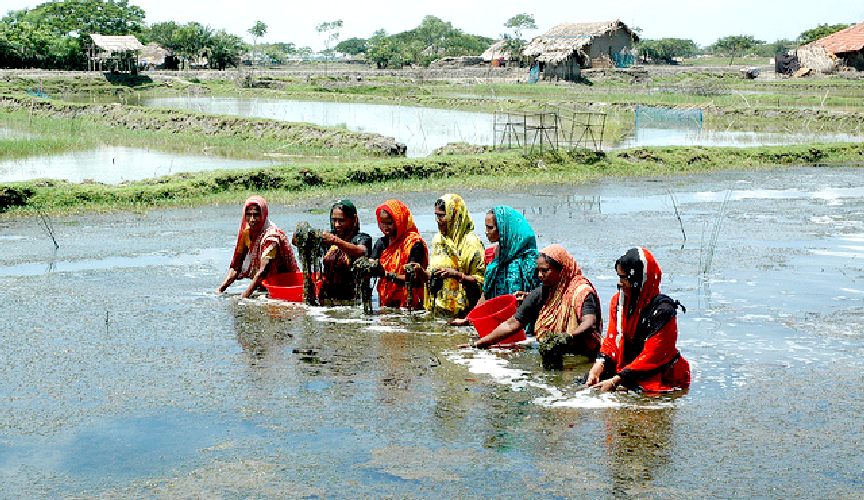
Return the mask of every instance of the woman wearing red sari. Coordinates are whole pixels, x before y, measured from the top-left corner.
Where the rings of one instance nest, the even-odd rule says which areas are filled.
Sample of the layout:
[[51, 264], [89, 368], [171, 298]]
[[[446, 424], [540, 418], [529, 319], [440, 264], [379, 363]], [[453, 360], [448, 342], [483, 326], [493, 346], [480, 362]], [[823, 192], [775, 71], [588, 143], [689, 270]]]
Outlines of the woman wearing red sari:
[[615, 390], [619, 386], [651, 392], [666, 392], [690, 387], [690, 367], [676, 347], [678, 333], [676, 316], [680, 303], [659, 292], [662, 272], [655, 258], [646, 248], [632, 248], [616, 261], [616, 272], [619, 277], [619, 292], [613, 296], [610, 306], [610, 320], [607, 334], [603, 340], [599, 355], [588, 376], [587, 386], [605, 391]]
[[247, 298], [260, 287], [263, 279], [272, 274], [299, 271], [289, 240], [285, 233], [269, 220], [269, 210], [267, 202], [262, 196], [253, 195], [246, 200], [233, 256], [228, 273], [217, 291], [222, 294], [236, 279], [250, 278], [251, 282], [240, 297]]
[[376, 209], [378, 224], [383, 236], [376, 241], [370, 258], [379, 260], [381, 277], [378, 282], [379, 304], [384, 307], [410, 307], [416, 309], [422, 308], [424, 296], [424, 287], [421, 279], [415, 280], [411, 300], [407, 297], [405, 267], [407, 263], [416, 263], [425, 268], [428, 264], [428, 250], [426, 244], [421, 237], [408, 207], [400, 201], [393, 199], [385, 202]]

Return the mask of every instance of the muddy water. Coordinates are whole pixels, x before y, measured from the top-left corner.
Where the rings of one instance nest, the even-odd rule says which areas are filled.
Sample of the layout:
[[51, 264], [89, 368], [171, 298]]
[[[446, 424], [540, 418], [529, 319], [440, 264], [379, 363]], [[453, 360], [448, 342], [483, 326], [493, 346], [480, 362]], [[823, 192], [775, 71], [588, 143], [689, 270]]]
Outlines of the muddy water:
[[203, 113], [236, 115], [246, 117], [268, 118], [294, 122], [303, 122], [326, 126], [343, 126], [354, 131], [376, 133], [395, 138], [407, 145], [407, 156], [427, 156], [435, 149], [452, 142], [464, 142], [483, 145], [492, 144], [492, 118], [490, 114], [408, 106], [329, 102], [198, 97], [146, 98], [141, 104], [149, 106], [187, 109]]
[[[437, 496], [582, 496], [586, 495], [697, 496], [859, 496], [864, 486], [861, 465], [864, 352], [864, 180], [854, 168], [803, 168], [772, 172], [750, 172], [547, 188], [535, 192], [462, 192], [478, 221], [486, 209], [504, 199], [527, 214], [542, 245], [558, 242], [572, 250], [607, 303], [615, 287], [614, 259], [634, 243], [652, 248], [664, 270], [664, 290], [688, 306], [680, 318], [680, 347], [695, 369], [689, 394], [656, 398], [585, 393], [574, 381], [589, 367], [584, 359], [568, 359], [563, 372], [541, 371], [536, 351], [477, 353], [458, 348], [468, 334], [421, 314], [380, 314], [367, 319], [351, 308], [312, 308], [236, 298], [242, 284], [225, 297], [211, 293], [225, 271], [238, 219], [238, 206], [64, 218], [51, 221], [61, 246], [56, 252], [36, 220], [0, 220], [0, 334], [5, 353], [0, 368], [0, 483], [8, 495], [155, 496]], [[302, 219], [324, 225], [326, 201], [311, 207], [271, 206], [272, 219], [289, 229]], [[433, 203], [438, 192], [405, 195], [426, 238], [434, 232]], [[357, 198], [361, 222], [375, 235], [371, 210], [384, 196]], [[678, 208], [686, 235], [685, 242], [673, 206]]]
[[150, 150], [108, 146], [103, 146], [99, 150], [75, 152], [46, 156], [40, 156], [0, 161], [0, 182], [10, 182], [46, 178], [67, 180], [71, 182], [81, 182], [87, 180], [110, 184], [156, 177], [183, 172], [207, 171], [221, 169], [236, 169], [260, 167], [273, 164], [273, 162], [254, 160], [238, 160], [204, 156], [173, 154]]

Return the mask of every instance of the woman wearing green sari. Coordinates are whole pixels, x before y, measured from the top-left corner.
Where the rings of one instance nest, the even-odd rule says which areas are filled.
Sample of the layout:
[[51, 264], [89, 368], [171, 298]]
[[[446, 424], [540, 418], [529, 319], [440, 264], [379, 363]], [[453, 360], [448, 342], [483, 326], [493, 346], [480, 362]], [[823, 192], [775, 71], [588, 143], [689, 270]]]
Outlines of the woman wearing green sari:
[[487, 237], [491, 243], [498, 243], [495, 257], [486, 267], [483, 288], [483, 295], [486, 300], [499, 296], [519, 292], [530, 292], [540, 284], [535, 271], [536, 261], [538, 254], [535, 233], [523, 215], [511, 207], [500, 205], [487, 213], [485, 220], [485, 228]]

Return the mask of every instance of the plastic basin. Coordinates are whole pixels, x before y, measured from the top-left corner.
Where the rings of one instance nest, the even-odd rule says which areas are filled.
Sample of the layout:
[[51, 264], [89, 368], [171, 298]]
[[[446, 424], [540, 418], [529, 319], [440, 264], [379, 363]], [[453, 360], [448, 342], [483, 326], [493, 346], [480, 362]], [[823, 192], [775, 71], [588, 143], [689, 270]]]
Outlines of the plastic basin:
[[[270, 276], [264, 279], [262, 283], [267, 290], [270, 298], [292, 302], [304, 302], [303, 289], [303, 284], [304, 278], [302, 272], [292, 272], [290, 273], [283, 273]], [[321, 283], [321, 279], [317, 275], [312, 278], [315, 284], [316, 294], [320, 291]]]
[[[517, 302], [514, 295], [503, 295], [486, 301], [476, 307], [467, 315], [467, 319], [472, 323], [481, 338], [489, 334], [499, 325], [512, 317], [515, 313], [517, 309]], [[508, 337], [498, 342], [497, 345], [506, 344], [513, 344], [527, 339], [523, 328], [519, 331]]]

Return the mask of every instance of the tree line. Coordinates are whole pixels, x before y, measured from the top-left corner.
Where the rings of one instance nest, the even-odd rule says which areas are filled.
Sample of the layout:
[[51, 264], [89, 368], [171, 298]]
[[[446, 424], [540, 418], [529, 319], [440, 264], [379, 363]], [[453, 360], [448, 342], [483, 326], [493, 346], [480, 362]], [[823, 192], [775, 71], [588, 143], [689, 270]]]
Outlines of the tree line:
[[[86, 49], [92, 33], [107, 35], [134, 35], [143, 43], [154, 42], [169, 50], [181, 60], [192, 61], [205, 55], [211, 67], [222, 69], [240, 64], [240, 55], [251, 49], [239, 36], [195, 22], [181, 24], [171, 21], [146, 25], [144, 10], [126, 0], [52, 0], [30, 9], [12, 10], [0, 19], [0, 67], [32, 67], [75, 70], [87, 68]], [[448, 56], [479, 55], [493, 43], [493, 39], [464, 32], [445, 20], [429, 15], [415, 28], [401, 33], [389, 34], [383, 29], [377, 30], [368, 38], [350, 38], [339, 42], [342, 20], [323, 22], [316, 27], [325, 45], [324, 57], [333, 57], [335, 53], [364, 56], [367, 62], [382, 68], [409, 65], [427, 65], [433, 60]], [[702, 49], [692, 40], [677, 38], [642, 39], [636, 47], [645, 61], [666, 62], [701, 54], [717, 54], [733, 58], [743, 54], [773, 56], [850, 26], [846, 24], [821, 25], [800, 34], [796, 40], [778, 40], [769, 44], [748, 35], [735, 35], [722, 38]], [[314, 52], [308, 47], [298, 48], [291, 42], [257, 43], [267, 30], [267, 25], [259, 21], [249, 31], [253, 38], [253, 58], [262, 58], [279, 65], [296, 56], [310, 57]], [[511, 31], [500, 35], [509, 50], [518, 51], [524, 43], [521, 39], [522, 30], [536, 28], [534, 17], [529, 14], [517, 14], [503, 24]]]

